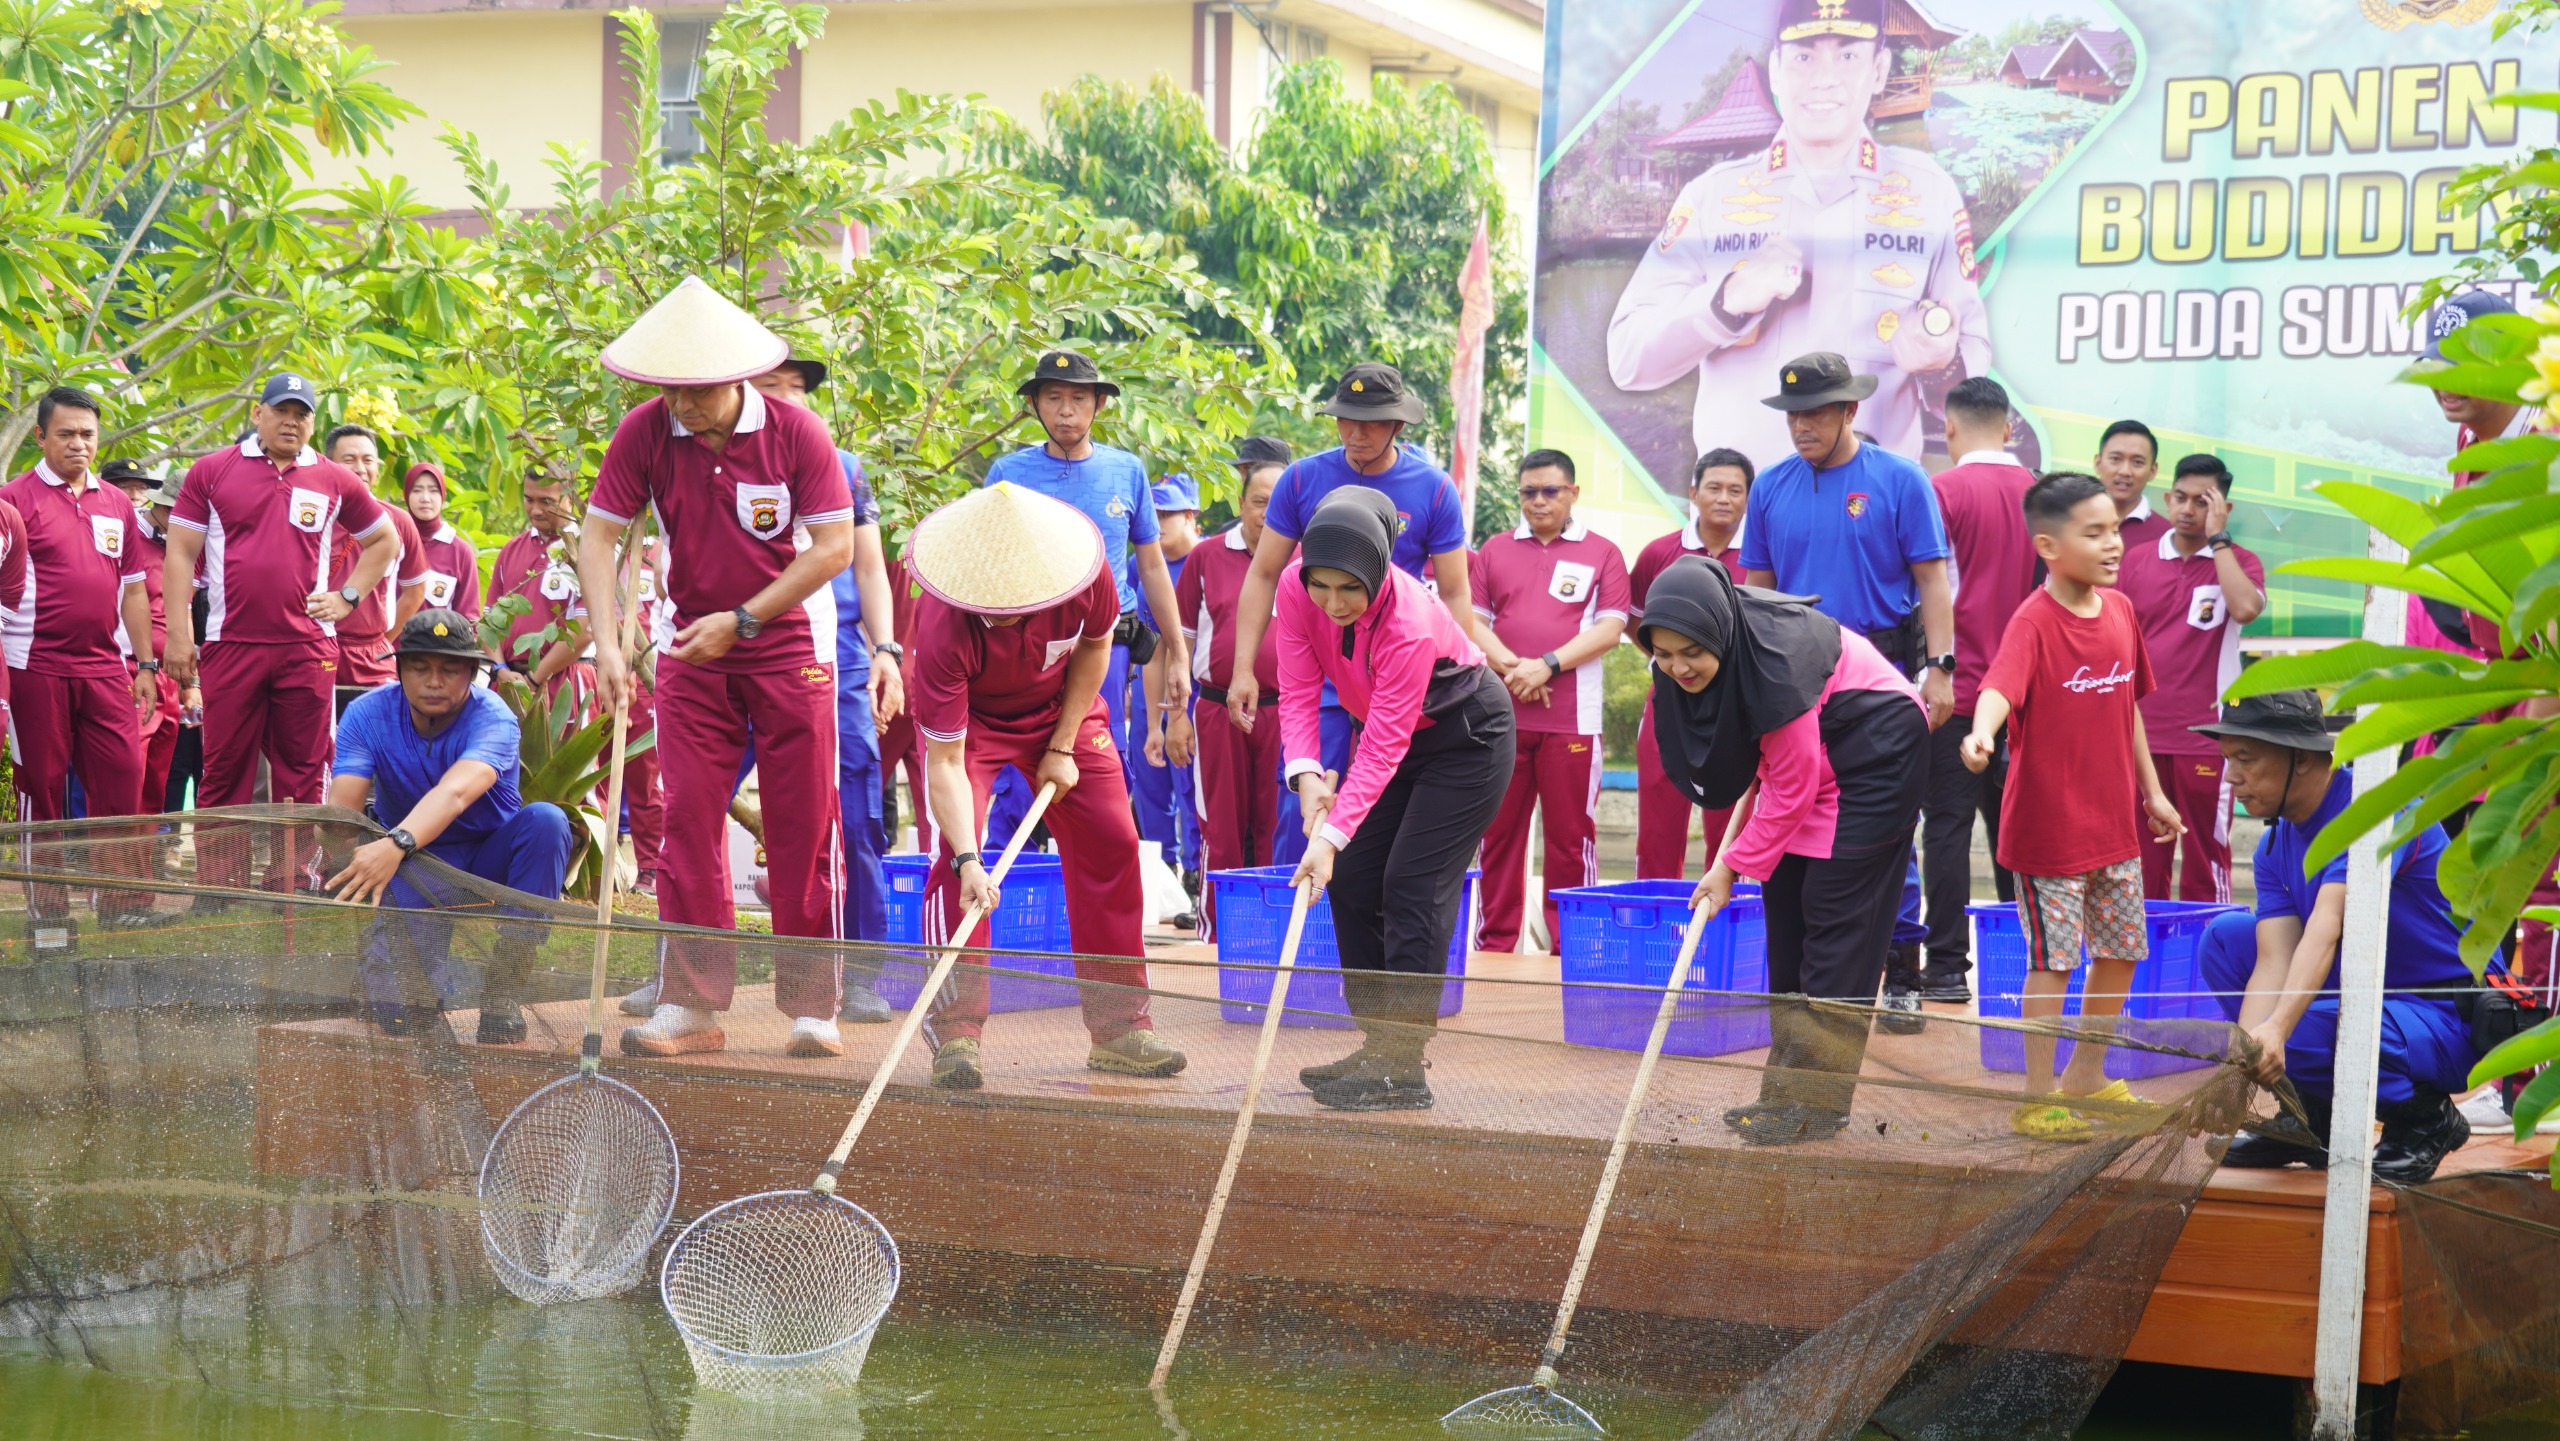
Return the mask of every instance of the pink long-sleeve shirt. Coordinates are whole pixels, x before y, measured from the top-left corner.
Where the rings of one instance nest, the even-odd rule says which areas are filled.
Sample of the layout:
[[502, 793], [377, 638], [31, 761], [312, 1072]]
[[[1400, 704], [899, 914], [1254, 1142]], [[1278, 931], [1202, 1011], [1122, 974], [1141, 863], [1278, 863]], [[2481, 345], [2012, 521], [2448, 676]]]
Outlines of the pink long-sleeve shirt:
[[1282, 734], [1287, 778], [1320, 771], [1320, 682], [1330, 682], [1341, 704], [1365, 727], [1349, 771], [1318, 835], [1341, 850], [1403, 762], [1415, 732], [1432, 724], [1421, 712], [1436, 664], [1445, 659], [1464, 665], [1482, 665], [1485, 655], [1457, 626], [1449, 611], [1413, 576], [1390, 567], [1387, 589], [1353, 625], [1353, 654], [1342, 654], [1342, 628], [1308, 597], [1299, 577], [1303, 562], [1293, 562], [1279, 578], [1275, 610], [1280, 676]]
[[1917, 687], [1896, 671], [1861, 634], [1843, 628], [1840, 660], [1815, 705], [1793, 721], [1760, 737], [1761, 752], [1751, 813], [1732, 845], [1718, 856], [1737, 874], [1765, 882], [1786, 854], [1825, 859], [1832, 856], [1838, 821], [1840, 788], [1820, 732], [1823, 708], [1836, 693], [1869, 690], [1899, 691], [1926, 712]]

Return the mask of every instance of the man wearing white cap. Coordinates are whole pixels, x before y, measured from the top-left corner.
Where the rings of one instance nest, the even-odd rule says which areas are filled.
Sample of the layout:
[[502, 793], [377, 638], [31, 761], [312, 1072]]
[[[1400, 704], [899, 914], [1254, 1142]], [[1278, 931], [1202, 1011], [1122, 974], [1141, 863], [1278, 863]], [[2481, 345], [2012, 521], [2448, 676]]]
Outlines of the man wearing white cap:
[[[769, 403], [746, 383], [787, 359], [787, 344], [697, 277], [689, 277], [601, 353], [605, 368], [663, 391], [626, 415], [608, 448], [579, 541], [579, 572], [596, 636], [620, 635], [616, 547], [644, 508], [660, 521], [673, 638], [656, 665], [656, 720], [667, 828], [657, 887], [663, 919], [727, 932], [736, 926], [723, 827], [752, 726], [765, 809], [773, 930], [779, 936], [840, 940], [844, 860], [833, 786], [837, 764], [833, 652], [818, 645], [836, 632], [828, 581], [853, 560], [852, 501], [824, 422], [805, 408]], [[626, 1053], [664, 1056], [723, 1048], [737, 965], [731, 942], [686, 937], [664, 945], [658, 1006], [648, 1021], [622, 1034]], [[841, 1055], [837, 956], [832, 945], [777, 956], [774, 1002], [793, 1019], [789, 1055]], [[634, 682], [619, 644], [597, 646], [597, 697], [606, 708], [628, 703]]]
[[[1058, 791], [1045, 820], [1058, 841], [1077, 977], [1103, 983], [1082, 995], [1091, 1069], [1145, 1077], [1173, 1076], [1187, 1061], [1151, 1029], [1143, 954], [1144, 893], [1125, 783], [1102, 695], [1120, 612], [1117, 578], [1105, 565], [1101, 533], [1073, 505], [1000, 481], [939, 509], [918, 525], [906, 550], [911, 574], [920, 587], [907, 701], [927, 745], [927, 799], [941, 842], [924, 907], [924, 940], [949, 944], [967, 908], [995, 909], [1000, 900], [981, 851], [980, 833], [998, 772], [1011, 765]], [[934, 1085], [972, 1090], [983, 1083], [980, 1038], [988, 1007], [983, 957], [967, 957], [954, 992], [933, 1014]], [[984, 933], [973, 930], [960, 944], [985, 946]]]

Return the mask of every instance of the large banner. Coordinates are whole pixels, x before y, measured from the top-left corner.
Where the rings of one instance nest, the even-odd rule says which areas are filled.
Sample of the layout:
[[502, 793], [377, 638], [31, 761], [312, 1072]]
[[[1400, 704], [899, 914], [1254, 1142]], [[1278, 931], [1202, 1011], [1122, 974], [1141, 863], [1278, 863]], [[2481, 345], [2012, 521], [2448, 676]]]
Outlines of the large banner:
[[[1858, 427], [1894, 450], [1944, 465], [1943, 394], [1968, 374], [1998, 378], [2021, 412], [2021, 456], [2037, 467], [2089, 468], [2108, 423], [2135, 417], [2161, 434], [2161, 482], [2186, 452], [2217, 452], [2237, 479], [2234, 532], [2269, 561], [2363, 552], [2363, 531], [2312, 493], [2319, 482], [2349, 477], [2425, 491], [2442, 485], [2455, 433], [2424, 390], [2391, 382], [2426, 342], [2401, 314], [2420, 282], [2478, 248], [2495, 217], [2454, 213], [2443, 197], [2459, 170], [2552, 141], [2554, 116], [2490, 104], [2496, 93], [2560, 87], [2560, 45], [2491, 40], [2490, 0], [1550, 0], [1532, 385], [1531, 441], [1578, 457], [1590, 519], [1630, 545], [1680, 524], [1689, 467], [1704, 449], [1730, 445], [1765, 466], [1790, 453], [1780, 415], [1762, 406], [1785, 359], [1832, 349], [1882, 380]], [[2359, 600], [2346, 586], [2279, 578], [2261, 632], [2304, 637], [2351, 634]]]

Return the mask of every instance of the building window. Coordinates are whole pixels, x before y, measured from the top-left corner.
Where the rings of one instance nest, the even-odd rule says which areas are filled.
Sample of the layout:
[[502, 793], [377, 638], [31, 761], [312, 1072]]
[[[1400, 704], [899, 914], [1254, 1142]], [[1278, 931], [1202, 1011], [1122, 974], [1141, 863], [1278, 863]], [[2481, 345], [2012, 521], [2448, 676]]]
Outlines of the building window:
[[1323, 31], [1283, 21], [1267, 21], [1262, 25], [1267, 63], [1264, 67], [1266, 97], [1276, 89], [1284, 67], [1324, 58], [1328, 55], [1328, 37]]
[[1457, 98], [1484, 129], [1490, 141], [1499, 142], [1501, 132], [1499, 103], [1491, 97], [1462, 87], [1452, 87]]
[[669, 167], [690, 163], [701, 151], [699, 95], [702, 83], [702, 68], [711, 20], [678, 20], [661, 21], [658, 99], [661, 134], [661, 163]]

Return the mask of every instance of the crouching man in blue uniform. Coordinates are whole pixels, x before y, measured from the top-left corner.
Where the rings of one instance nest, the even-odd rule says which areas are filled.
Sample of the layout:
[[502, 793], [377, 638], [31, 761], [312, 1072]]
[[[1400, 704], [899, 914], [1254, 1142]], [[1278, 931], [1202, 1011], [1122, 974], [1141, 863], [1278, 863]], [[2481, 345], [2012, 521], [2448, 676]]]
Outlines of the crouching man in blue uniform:
[[[548, 900], [559, 897], [571, 854], [570, 820], [559, 806], [520, 799], [519, 722], [494, 690], [473, 684], [496, 659], [482, 652], [475, 623], [447, 608], [416, 613], [400, 632], [394, 656], [398, 679], [355, 699], [339, 720], [330, 805], [371, 813], [390, 833], [357, 848], [328, 884], [338, 900], [400, 908], [374, 922], [365, 939], [361, 977], [378, 1021], [392, 1034], [412, 1034], [434, 1019], [439, 1006], [417, 984], [423, 980], [442, 998], [457, 989], [449, 955], [452, 907], [487, 911], [486, 893], [405, 861], [422, 852], [475, 879]], [[483, 980], [477, 1038], [482, 1044], [514, 1044], [526, 1038], [521, 991], [548, 928], [527, 918], [499, 925]]]
[[[2270, 822], [2255, 855], [2256, 909], [2217, 917], [2201, 942], [2199, 961], [2204, 984], [2260, 1049], [2255, 1071], [2262, 1084], [2290, 1075], [2306, 1104], [2315, 1133], [2329, 1135], [2339, 1019], [2337, 960], [2345, 919], [2347, 858], [2342, 855], [2307, 877], [2304, 858], [2315, 837], [2353, 799], [2352, 775], [2333, 763], [2334, 744], [2314, 693], [2304, 689], [2250, 698], [2224, 708], [2218, 723], [2193, 728], [2218, 738], [2233, 795], [2247, 812]], [[2461, 998], [2478, 984], [2458, 954], [2460, 931], [2437, 879], [2445, 834], [2433, 825], [2392, 855], [2377, 1107], [2383, 1130], [2371, 1162], [2375, 1178], [2400, 1184], [2424, 1183], [2471, 1132], [2454, 1103], [2478, 1057]], [[2232, 1142], [2221, 1164], [2235, 1168], [2326, 1167], [2325, 1149], [2246, 1131]]]

